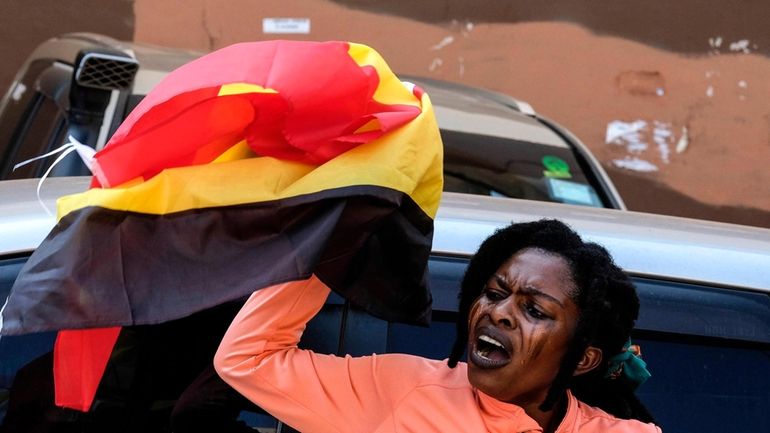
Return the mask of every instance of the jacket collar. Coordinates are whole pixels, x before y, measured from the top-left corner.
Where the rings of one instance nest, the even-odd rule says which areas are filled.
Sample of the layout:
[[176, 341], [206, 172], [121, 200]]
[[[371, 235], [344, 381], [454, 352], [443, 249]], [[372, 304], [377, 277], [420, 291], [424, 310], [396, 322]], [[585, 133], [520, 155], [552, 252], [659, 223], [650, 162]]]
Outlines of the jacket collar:
[[[484, 421], [487, 428], [490, 433], [505, 432], [514, 432], [518, 433], [531, 432], [542, 432], [542, 429], [536, 421], [527, 415], [523, 408], [514, 404], [503, 402], [483, 393], [479, 390], [475, 390], [477, 400], [480, 408], [484, 416]], [[556, 430], [556, 433], [570, 433], [574, 431], [578, 416], [578, 403], [576, 399], [568, 389], [567, 392], [567, 409], [564, 417]], [[510, 424], [514, 419], [514, 425]]]

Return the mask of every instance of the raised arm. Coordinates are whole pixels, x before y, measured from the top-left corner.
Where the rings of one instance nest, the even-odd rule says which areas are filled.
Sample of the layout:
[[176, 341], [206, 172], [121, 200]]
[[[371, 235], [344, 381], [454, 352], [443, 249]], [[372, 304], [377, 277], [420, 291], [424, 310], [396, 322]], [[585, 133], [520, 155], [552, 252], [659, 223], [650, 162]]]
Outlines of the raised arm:
[[225, 335], [214, 360], [216, 370], [225, 381], [249, 399], [284, 422], [305, 433], [316, 431], [331, 432], [354, 432], [371, 431], [390, 418], [393, 404], [413, 388], [423, 360], [419, 358], [397, 355], [372, 356], [355, 358], [316, 354], [310, 351], [298, 349], [297, 344], [306, 324], [321, 308], [330, 290], [314, 276], [307, 280], [291, 282], [260, 290], [252, 295], [236, 317]]

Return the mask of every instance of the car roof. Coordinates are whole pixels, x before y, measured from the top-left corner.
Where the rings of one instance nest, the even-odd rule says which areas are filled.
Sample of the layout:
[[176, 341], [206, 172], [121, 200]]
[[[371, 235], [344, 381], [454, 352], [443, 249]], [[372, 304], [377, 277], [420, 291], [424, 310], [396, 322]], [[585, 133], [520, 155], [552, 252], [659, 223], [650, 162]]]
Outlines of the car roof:
[[[606, 247], [619, 265], [631, 274], [669, 280], [751, 289], [770, 293], [770, 230], [753, 227], [609, 209], [590, 208], [552, 203], [451, 193], [445, 193], [436, 219], [433, 249], [436, 254], [467, 257], [473, 254], [484, 239], [494, 231], [512, 222], [535, 220], [543, 218], [557, 218], [570, 225], [583, 236]], [[54, 217], [47, 214], [37, 199], [37, 179], [0, 181], [0, 255], [30, 252], [42, 241], [54, 224]], [[82, 191], [88, 188], [90, 179], [86, 177], [50, 178], [42, 184], [41, 197], [44, 204], [53, 211], [57, 197]]]
[[[416, 84], [428, 93], [434, 106], [436, 116], [442, 129], [512, 139], [520, 139], [525, 136], [529, 142], [568, 149], [567, 143], [553, 131], [542, 124], [534, 118], [535, 113], [529, 105], [511, 98], [507, 101], [501, 101], [503, 95], [477, 88], [473, 88], [454, 83], [413, 76], [399, 75], [399, 79]], [[521, 107], [525, 107], [526, 112], [522, 111]]]
[[599, 243], [608, 249], [619, 266], [631, 274], [678, 281], [738, 287], [770, 292], [770, 230], [761, 228], [620, 210], [584, 207], [534, 201], [444, 193], [436, 223], [435, 233], [452, 233], [452, 236], [435, 236], [433, 250], [449, 254], [466, 254], [475, 250], [490, 233], [512, 222], [529, 221], [544, 218], [557, 218], [570, 225], [586, 239]]

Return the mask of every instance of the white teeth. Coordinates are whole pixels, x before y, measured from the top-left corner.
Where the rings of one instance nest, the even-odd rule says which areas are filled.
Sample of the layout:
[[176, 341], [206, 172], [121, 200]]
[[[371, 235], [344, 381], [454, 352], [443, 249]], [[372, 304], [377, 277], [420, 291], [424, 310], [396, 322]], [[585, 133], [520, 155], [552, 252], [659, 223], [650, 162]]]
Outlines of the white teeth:
[[480, 351], [477, 350], [476, 352], [477, 356], [478, 356], [485, 359], [490, 359], [486, 356], [488, 353], [489, 352], [484, 352]]
[[484, 335], [479, 335], [478, 339], [487, 343], [492, 344], [504, 350], [505, 350], [505, 346], [503, 344], [496, 340], [488, 336]]

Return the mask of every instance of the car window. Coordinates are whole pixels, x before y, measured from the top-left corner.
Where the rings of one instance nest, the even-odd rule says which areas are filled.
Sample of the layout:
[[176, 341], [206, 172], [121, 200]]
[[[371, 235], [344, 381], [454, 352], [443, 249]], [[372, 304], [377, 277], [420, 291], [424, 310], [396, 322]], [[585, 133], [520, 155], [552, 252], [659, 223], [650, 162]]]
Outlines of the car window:
[[448, 130], [441, 130], [444, 147], [445, 191], [556, 202], [595, 207], [605, 206], [596, 190], [587, 179], [570, 148], [503, 138]]
[[32, 63], [22, 78], [15, 86], [0, 119], [0, 142], [6, 147], [0, 150], [2, 166], [0, 170], [0, 179], [17, 179], [41, 176], [48, 164], [44, 161], [36, 161], [13, 171], [13, 166], [18, 163], [43, 154], [61, 145], [65, 139], [67, 123], [65, 114], [61, 108], [61, 98], [65, 98], [71, 75], [71, 68], [48, 60], [39, 60]]
[[[67, 122], [60, 110], [52, 100], [41, 94], [37, 94], [32, 102], [29, 126], [24, 133], [16, 148], [17, 150], [10, 162], [16, 164], [44, 154], [58, 147], [64, 143]], [[9, 170], [5, 179], [17, 179], [41, 177], [51, 162], [47, 160], [39, 160], [13, 170]], [[57, 165], [60, 171], [64, 166]]]
[[52, 65], [54, 61], [45, 59], [32, 62], [20, 79], [11, 90], [5, 106], [0, 113], [0, 176], [5, 177], [14, 164], [10, 164], [15, 157], [16, 149], [15, 143], [18, 142], [18, 128], [22, 127], [30, 112], [34, 110], [35, 88], [35, 81], [37, 76]]
[[665, 432], [680, 432], [763, 431], [770, 422], [770, 298], [767, 294], [642, 278], [634, 280], [640, 295], [641, 309], [636, 342], [641, 345], [644, 357], [651, 366], [653, 377], [639, 389], [638, 394], [654, 415]]
[[744, 431], [764, 431], [770, 423], [770, 349], [766, 346], [739, 346], [729, 341], [703, 340], [690, 340], [685, 336], [665, 336], [653, 334], [643, 334], [634, 341], [642, 347], [643, 356], [651, 367], [652, 376], [636, 393], [653, 414], [665, 433]]
[[642, 278], [637, 278], [635, 282], [642, 304], [643, 313], [635, 327], [649, 331], [666, 332], [691, 336], [766, 344], [770, 344], [770, 296], [764, 293], [759, 293]]

